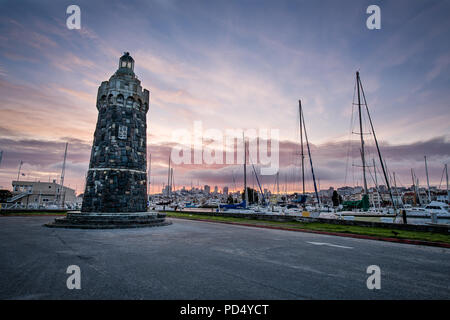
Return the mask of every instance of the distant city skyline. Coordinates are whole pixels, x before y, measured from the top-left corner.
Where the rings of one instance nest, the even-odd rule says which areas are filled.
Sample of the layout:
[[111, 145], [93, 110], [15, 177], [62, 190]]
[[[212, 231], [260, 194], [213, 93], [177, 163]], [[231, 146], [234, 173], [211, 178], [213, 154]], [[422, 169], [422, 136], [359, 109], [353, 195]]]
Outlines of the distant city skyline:
[[[411, 186], [411, 168], [415, 170], [422, 186], [426, 185], [424, 158], [426, 154], [431, 185], [439, 186], [444, 165], [450, 162], [450, 67], [449, 18], [450, 2], [446, 1], [294, 1], [168, 1], [79, 1], [82, 19], [81, 30], [68, 30], [66, 26], [66, 1], [1, 1], [0, 6], [0, 148], [3, 152], [0, 167], [0, 187], [11, 189], [22, 160], [20, 180], [59, 181], [65, 142], [69, 142], [65, 184], [82, 194], [97, 117], [96, 100], [98, 86], [116, 71], [118, 58], [128, 50], [135, 60], [135, 71], [143, 86], [150, 90], [150, 106], [147, 118], [148, 151], [152, 156], [152, 193], [167, 182], [167, 165], [171, 148], [177, 143], [171, 136], [175, 128], [192, 129], [194, 121], [202, 121], [205, 128], [280, 129], [280, 190], [287, 183], [289, 192], [301, 191], [298, 116], [298, 99], [302, 100], [314, 167], [321, 188], [362, 185], [356, 141], [349, 150], [350, 128], [355, 71], [360, 71], [381, 149], [390, 172], [396, 172], [398, 186]], [[243, 189], [243, 167], [238, 165], [174, 165], [175, 187], [197, 185], [228, 186], [230, 192]], [[381, 30], [367, 30], [365, 9], [372, 4], [380, 5], [382, 21]], [[273, 190], [274, 175], [260, 177], [264, 189]], [[249, 187], [253, 185], [252, 170], [250, 165], [247, 169]], [[307, 191], [313, 190], [307, 163]], [[370, 162], [374, 148], [368, 143]]]

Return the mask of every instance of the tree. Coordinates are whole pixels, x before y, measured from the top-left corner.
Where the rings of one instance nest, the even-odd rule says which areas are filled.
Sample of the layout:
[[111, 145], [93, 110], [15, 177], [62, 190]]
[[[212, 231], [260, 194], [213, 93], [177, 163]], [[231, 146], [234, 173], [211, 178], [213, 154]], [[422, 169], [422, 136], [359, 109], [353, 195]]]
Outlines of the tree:
[[[249, 204], [257, 203], [258, 201], [258, 192], [255, 190], [249, 187], [247, 187], [248, 198]], [[243, 191], [242, 195], [242, 199], [245, 200], [245, 192]]]
[[233, 204], [234, 203], [234, 199], [233, 199], [232, 195], [229, 195], [227, 199], [227, 204]]
[[338, 191], [334, 190], [332, 196], [332, 200], [334, 208], [335, 207], [339, 206], [340, 202], [340, 197], [337, 192]]
[[14, 195], [8, 190], [3, 189], [1, 190], [0, 191], [0, 203], [6, 203], [8, 198], [10, 198]]

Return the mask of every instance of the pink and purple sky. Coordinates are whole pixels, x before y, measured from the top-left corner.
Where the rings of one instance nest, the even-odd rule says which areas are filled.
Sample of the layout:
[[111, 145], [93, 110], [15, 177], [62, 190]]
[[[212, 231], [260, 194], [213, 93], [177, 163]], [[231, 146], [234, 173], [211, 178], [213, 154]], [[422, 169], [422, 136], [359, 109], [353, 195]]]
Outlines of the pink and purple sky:
[[[205, 129], [280, 129], [280, 184], [287, 180], [289, 190], [300, 190], [298, 146], [298, 99], [302, 99], [315, 170], [322, 188], [362, 184], [360, 170], [351, 164], [358, 164], [358, 145], [353, 143], [349, 149], [349, 135], [356, 144], [357, 137], [350, 135], [355, 71], [360, 71], [381, 149], [391, 172], [396, 172], [397, 185], [411, 186], [410, 168], [414, 168], [422, 186], [426, 184], [423, 156], [427, 155], [431, 185], [439, 185], [444, 164], [450, 162], [450, 43], [448, 39], [450, 1], [246, 1], [242, 0], [226, 1], [76, 1], [81, 9], [81, 30], [69, 30], [66, 25], [68, 1], [0, 1], [0, 149], [4, 152], [0, 168], [0, 187], [9, 189], [22, 160], [22, 180], [59, 180], [65, 141], [69, 142], [65, 184], [82, 193], [97, 116], [96, 101], [97, 87], [117, 70], [119, 56], [128, 50], [135, 60], [135, 73], [151, 93], [148, 117], [148, 152], [152, 154], [152, 192], [157, 192], [167, 180], [167, 160], [173, 144], [172, 133], [176, 128], [192, 129], [194, 121], [201, 120]], [[175, 186], [205, 185], [234, 188], [233, 177], [238, 188], [242, 188], [242, 168], [237, 166], [186, 166], [174, 168]], [[381, 7], [381, 30], [366, 29], [366, 7], [375, 3]], [[262, 178], [263, 187], [272, 189], [275, 177], [266, 176]], [[308, 175], [308, 190], [313, 188]]]

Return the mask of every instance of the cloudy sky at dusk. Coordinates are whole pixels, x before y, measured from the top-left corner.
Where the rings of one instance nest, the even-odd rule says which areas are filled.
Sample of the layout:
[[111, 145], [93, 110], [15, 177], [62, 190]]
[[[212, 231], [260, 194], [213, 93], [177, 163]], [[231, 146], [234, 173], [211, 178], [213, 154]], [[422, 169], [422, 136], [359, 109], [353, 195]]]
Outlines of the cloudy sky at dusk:
[[[302, 100], [314, 166], [322, 188], [361, 184], [358, 162], [357, 136], [351, 135], [352, 104], [355, 82], [355, 71], [359, 70], [383, 155], [391, 172], [396, 172], [399, 185], [410, 186], [410, 168], [414, 169], [422, 185], [426, 184], [423, 156], [427, 155], [431, 184], [439, 185], [444, 164], [450, 162], [450, 42], [447, 37], [450, 32], [450, 1], [321, 1], [224, 1], [176, 1], [168, 0], [146, 1], [0, 1], [0, 149], [4, 152], [0, 168], [0, 187], [11, 188], [11, 179], [16, 179], [19, 162], [23, 161], [23, 179], [38, 180], [59, 179], [65, 142], [69, 142], [66, 184], [82, 193], [97, 118], [96, 97], [98, 86], [116, 71], [119, 57], [127, 50], [135, 60], [135, 73], [150, 92], [150, 108], [147, 118], [148, 152], [152, 154], [152, 191], [159, 191], [166, 178], [168, 157], [174, 142], [172, 130], [182, 128], [191, 131], [194, 121], [202, 121], [203, 129], [278, 129], [280, 133], [280, 184], [287, 180], [289, 190], [299, 190], [298, 123], [298, 98]], [[175, 186], [203, 184], [241, 187], [242, 169], [237, 166], [184, 166], [174, 168]], [[81, 7], [81, 30], [69, 30], [66, 26], [66, 7], [75, 3]], [[381, 7], [381, 30], [366, 29], [366, 7], [375, 3]], [[262, 180], [265, 187], [272, 189], [275, 176], [265, 176]]]

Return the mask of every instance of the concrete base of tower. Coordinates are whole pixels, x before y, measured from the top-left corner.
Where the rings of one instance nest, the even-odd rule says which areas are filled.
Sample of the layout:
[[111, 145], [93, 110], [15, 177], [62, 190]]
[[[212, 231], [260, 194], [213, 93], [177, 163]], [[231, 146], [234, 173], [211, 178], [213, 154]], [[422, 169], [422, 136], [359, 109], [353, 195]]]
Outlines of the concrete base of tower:
[[125, 213], [87, 213], [74, 212], [66, 214], [68, 215], [63, 218], [57, 218], [52, 222], [44, 225], [53, 228], [66, 228], [89, 229], [105, 229], [128, 228], [133, 228], [150, 227], [170, 225], [171, 221], [166, 221], [166, 215], [158, 212], [147, 212]]

